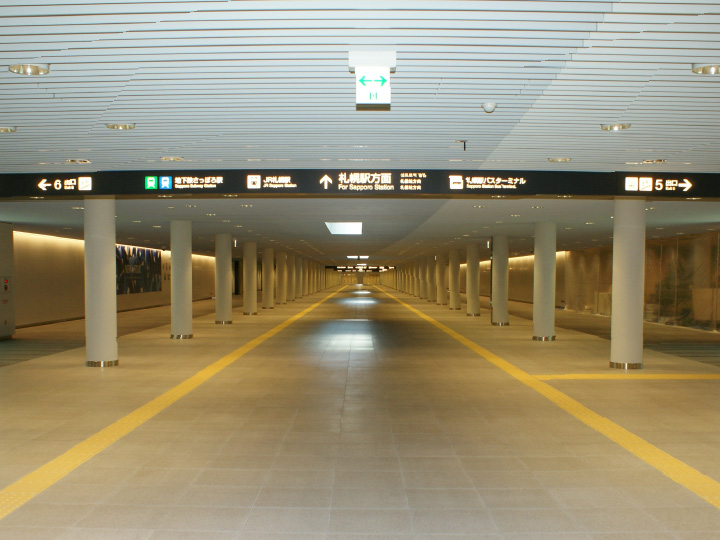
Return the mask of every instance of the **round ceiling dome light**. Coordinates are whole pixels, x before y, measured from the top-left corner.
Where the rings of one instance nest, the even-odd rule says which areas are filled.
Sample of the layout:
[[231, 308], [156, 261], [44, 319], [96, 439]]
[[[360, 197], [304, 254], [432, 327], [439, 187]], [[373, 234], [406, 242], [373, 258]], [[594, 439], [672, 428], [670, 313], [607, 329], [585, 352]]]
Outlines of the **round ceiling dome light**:
[[706, 75], [720, 75], [720, 64], [704, 64], [696, 63], [692, 65], [692, 72], [697, 74]]
[[548, 162], [555, 163], [565, 163], [569, 162], [573, 159], [571, 158], [565, 158], [560, 157], [556, 158], [547, 158]]
[[135, 129], [136, 125], [135, 123], [129, 124], [123, 124], [109, 123], [105, 125], [108, 129], [119, 130], [128, 130]]
[[619, 131], [628, 129], [632, 126], [630, 124], [622, 123], [617, 123], [615, 124], [601, 124], [601, 129], [605, 131]]
[[493, 102], [487, 102], [482, 104], [482, 107], [485, 112], [489, 114], [494, 112], [497, 108], [497, 104]]
[[167, 161], [165, 162], [172, 161], [178, 162], [184, 160], [184, 158], [179, 156], [163, 156], [162, 158], [161, 156], [161, 161]]
[[17, 127], [4, 126], [0, 126], [0, 133], [13, 133], [17, 131]]
[[22, 75], [35, 76], [39, 76], [48, 74], [50, 70], [49, 64], [34, 64], [27, 63], [23, 64], [16, 64], [10, 65], [8, 69], [10, 72]]
[[67, 161], [65, 162], [72, 164], [89, 164], [92, 162], [91, 161], [87, 159], [70, 158], [65, 160]]

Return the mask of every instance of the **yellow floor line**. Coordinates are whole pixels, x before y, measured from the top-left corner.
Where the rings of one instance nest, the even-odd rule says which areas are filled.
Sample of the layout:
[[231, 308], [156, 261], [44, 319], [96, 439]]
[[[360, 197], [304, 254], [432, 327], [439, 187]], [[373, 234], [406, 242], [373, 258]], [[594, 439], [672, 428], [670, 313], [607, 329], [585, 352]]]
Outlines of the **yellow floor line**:
[[342, 287], [334, 292], [261, 335], [216, 361], [181, 383], [75, 446], [66, 452], [0, 491], [0, 520], [53, 485], [78, 467], [195, 389], [249, 352], [309, 313], [346, 287]]
[[720, 509], [720, 483], [703, 474], [612, 421], [600, 415], [558, 390], [487, 350], [455, 331], [415, 308], [388, 292], [377, 288], [414, 313], [519, 381], [539, 393], [558, 406], [593, 429], [602, 434], [661, 472], [677, 483], [685, 487], [705, 500], [712, 505]]
[[533, 375], [539, 380], [635, 380], [633, 379], [642, 380], [716, 380], [720, 379], [720, 374], [688, 374], [684, 373], [672, 374], [653, 374], [619, 373], [595, 374], [592, 373], [588, 374], [554, 374]]

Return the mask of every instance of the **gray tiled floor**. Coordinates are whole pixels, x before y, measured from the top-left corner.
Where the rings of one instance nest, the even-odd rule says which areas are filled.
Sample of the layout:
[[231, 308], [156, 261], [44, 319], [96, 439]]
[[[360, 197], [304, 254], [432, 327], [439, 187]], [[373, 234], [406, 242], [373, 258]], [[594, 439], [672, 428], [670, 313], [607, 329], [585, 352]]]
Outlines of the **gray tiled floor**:
[[[0, 521], [0, 538], [121, 539], [471, 539], [655, 539], [720, 538], [720, 511], [548, 401], [373, 288], [350, 287], [246, 355]], [[120, 338], [121, 366], [104, 370], [84, 368], [83, 349], [68, 350], [0, 368], [0, 483], [8, 485], [324, 296], [324, 292], [249, 318], [236, 314], [236, 325], [216, 326], [212, 315], [195, 318], [194, 340], [169, 341], [167, 327], [150, 328]], [[667, 381], [555, 380], [551, 385], [715, 479], [720, 481], [718, 380]], [[607, 373], [608, 341], [587, 334], [559, 329], [557, 343], [531, 342], [531, 322], [513, 317], [511, 327], [491, 327], [486, 314], [476, 319], [398, 293], [402, 299], [531, 374]], [[716, 367], [646, 350], [646, 373], [720, 373]]]

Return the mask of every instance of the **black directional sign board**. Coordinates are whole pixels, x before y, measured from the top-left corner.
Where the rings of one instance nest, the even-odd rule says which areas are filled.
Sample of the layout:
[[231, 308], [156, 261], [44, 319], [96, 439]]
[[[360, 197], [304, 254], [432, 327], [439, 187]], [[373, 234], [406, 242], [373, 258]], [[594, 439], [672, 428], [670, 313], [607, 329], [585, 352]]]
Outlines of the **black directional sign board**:
[[289, 170], [256, 170], [103, 171], [72, 174], [0, 174], [0, 197], [54, 197], [61, 196], [77, 198], [93, 195], [135, 196], [190, 195], [290, 196], [301, 195], [340, 197], [362, 197], [466, 196], [597, 196], [601, 197], [630, 196], [681, 198], [701, 197], [708, 198], [720, 197], [720, 174], [706, 174], [614, 172], [480, 170], [476, 171], [371, 169], [359, 170]]

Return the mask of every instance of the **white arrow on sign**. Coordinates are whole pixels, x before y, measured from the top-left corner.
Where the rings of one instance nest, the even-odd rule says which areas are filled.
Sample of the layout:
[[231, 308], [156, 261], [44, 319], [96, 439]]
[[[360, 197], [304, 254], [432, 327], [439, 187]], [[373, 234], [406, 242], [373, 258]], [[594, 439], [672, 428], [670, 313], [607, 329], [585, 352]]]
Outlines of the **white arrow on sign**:
[[678, 182], [678, 187], [680, 187], [684, 188], [683, 191], [687, 191], [692, 187], [692, 183], [687, 179], [683, 179], [683, 181], [679, 183]]
[[38, 187], [44, 191], [46, 191], [48, 186], [52, 185], [45, 179], [42, 179], [40, 183], [39, 182]]
[[320, 179], [319, 183], [323, 185], [326, 190], [328, 189], [328, 185], [333, 183], [332, 179], [327, 175], [325, 175]]

